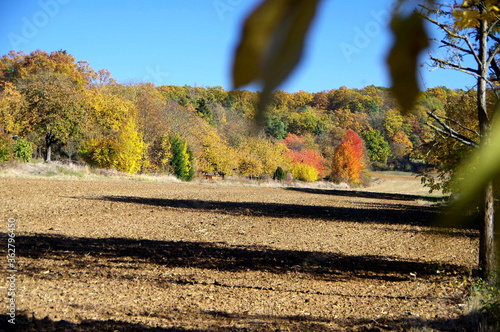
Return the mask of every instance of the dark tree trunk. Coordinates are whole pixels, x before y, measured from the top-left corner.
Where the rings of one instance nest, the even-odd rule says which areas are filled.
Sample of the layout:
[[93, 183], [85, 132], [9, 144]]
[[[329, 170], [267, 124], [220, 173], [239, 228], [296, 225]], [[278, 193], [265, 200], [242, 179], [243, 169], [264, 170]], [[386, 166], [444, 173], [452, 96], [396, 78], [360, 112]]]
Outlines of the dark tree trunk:
[[487, 186], [484, 192], [484, 197], [482, 209], [482, 214], [481, 218], [482, 224], [480, 227], [480, 240], [479, 257], [480, 277], [486, 280], [493, 281], [496, 271], [496, 262], [494, 228], [494, 194], [492, 181], [490, 181]]
[[[490, 180], [487, 185], [483, 193], [484, 195], [482, 202], [481, 211], [481, 218], [479, 252], [479, 260], [480, 276], [489, 281], [495, 274], [496, 265], [494, 233], [494, 191], [492, 179]], [[480, 25], [478, 29], [479, 45], [479, 54], [478, 73], [479, 71], [477, 94], [477, 104], [479, 125], [481, 134], [481, 144], [485, 145], [489, 144], [490, 138], [490, 121], [487, 109], [487, 102], [486, 95], [487, 89], [488, 61], [488, 47], [487, 43], [488, 33], [488, 23], [484, 20], [480, 20]]]

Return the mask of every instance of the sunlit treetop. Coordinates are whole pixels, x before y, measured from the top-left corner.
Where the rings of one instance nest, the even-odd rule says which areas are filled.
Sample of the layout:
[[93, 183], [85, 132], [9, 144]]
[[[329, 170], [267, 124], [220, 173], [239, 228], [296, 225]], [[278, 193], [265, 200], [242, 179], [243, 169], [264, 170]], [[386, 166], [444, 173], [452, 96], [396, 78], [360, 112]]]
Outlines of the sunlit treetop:
[[485, 20], [491, 23], [498, 22], [500, 18], [500, 5], [497, 0], [489, 0], [471, 1], [467, 0], [459, 4], [452, 6], [452, 12], [455, 22], [455, 28], [460, 30], [478, 27], [480, 20]]
[[9, 81], [13, 82], [18, 80], [27, 78], [30, 75], [36, 75], [40, 72], [44, 71], [48, 71], [61, 74], [69, 78], [81, 88], [97, 77], [95, 72], [86, 61], [76, 61], [75, 58], [64, 50], [55, 51], [50, 53], [41, 50], [37, 50], [27, 54], [23, 52], [12, 51], [0, 58], [0, 81]]

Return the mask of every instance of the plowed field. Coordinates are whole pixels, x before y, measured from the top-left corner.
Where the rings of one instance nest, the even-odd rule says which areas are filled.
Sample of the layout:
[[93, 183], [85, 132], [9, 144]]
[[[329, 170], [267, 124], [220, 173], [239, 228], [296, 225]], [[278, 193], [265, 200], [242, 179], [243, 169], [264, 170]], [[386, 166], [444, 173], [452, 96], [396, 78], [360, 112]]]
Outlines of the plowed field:
[[[271, 188], [115, 180], [61, 180], [40, 178], [0, 177], [3, 272], [7, 269], [7, 218], [15, 218], [16, 298], [16, 326], [24, 331], [383, 331], [430, 327], [440, 330], [458, 330], [465, 310], [471, 270], [475, 267], [477, 252], [477, 232], [472, 229], [445, 228], [434, 223], [440, 207], [417, 195], [387, 192], [389, 178], [381, 186], [358, 191], [333, 189]], [[13, 327], [7, 321], [8, 289], [3, 283], [1, 327]], [[408, 184], [417, 182], [410, 178], [399, 182]]]

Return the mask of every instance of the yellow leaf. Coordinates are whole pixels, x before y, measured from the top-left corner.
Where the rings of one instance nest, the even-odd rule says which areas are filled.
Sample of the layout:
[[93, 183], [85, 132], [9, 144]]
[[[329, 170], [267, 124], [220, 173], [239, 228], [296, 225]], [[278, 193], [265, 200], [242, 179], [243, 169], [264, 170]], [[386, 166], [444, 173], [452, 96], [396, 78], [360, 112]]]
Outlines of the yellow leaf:
[[235, 88], [237, 88], [250, 83], [259, 78], [261, 63], [273, 33], [279, 21], [280, 13], [284, 10], [283, 6], [285, 5], [283, 1], [264, 1], [245, 21], [240, 42], [236, 52], [233, 67], [233, 83]]
[[418, 59], [421, 52], [428, 47], [429, 41], [421, 18], [418, 14], [414, 13], [406, 18], [395, 14], [391, 22], [391, 28], [394, 34], [395, 40], [387, 59], [392, 80], [392, 90], [402, 109], [402, 113], [408, 113], [414, 105], [420, 91], [418, 84], [417, 75]]
[[260, 116], [271, 93], [290, 74], [301, 58], [305, 39], [311, 23], [315, 15], [319, 0], [265, 0], [251, 13], [245, 21], [240, 41], [236, 51], [233, 67], [233, 84], [235, 89], [255, 81], [263, 85], [263, 89], [259, 111]]

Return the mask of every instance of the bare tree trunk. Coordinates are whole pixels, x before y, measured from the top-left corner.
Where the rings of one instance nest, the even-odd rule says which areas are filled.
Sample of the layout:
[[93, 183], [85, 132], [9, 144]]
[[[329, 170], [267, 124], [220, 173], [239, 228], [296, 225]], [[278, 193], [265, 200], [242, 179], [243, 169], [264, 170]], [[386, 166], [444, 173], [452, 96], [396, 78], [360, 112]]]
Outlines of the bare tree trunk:
[[479, 125], [483, 140], [488, 139], [490, 128], [489, 117], [487, 111], [487, 97], [486, 93], [487, 89], [488, 63], [488, 47], [487, 43], [488, 39], [488, 23], [484, 20], [480, 20], [480, 27], [478, 28], [479, 46], [478, 72], [477, 105]]
[[46, 163], [50, 163], [51, 161], [51, 149], [53, 142], [53, 140], [50, 134], [48, 134], [45, 139], [46, 146], [45, 157], [45, 161]]
[[45, 157], [45, 161], [46, 163], [50, 163], [51, 161], [51, 145], [46, 145]]

